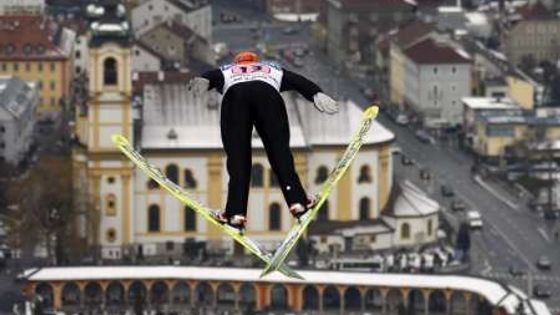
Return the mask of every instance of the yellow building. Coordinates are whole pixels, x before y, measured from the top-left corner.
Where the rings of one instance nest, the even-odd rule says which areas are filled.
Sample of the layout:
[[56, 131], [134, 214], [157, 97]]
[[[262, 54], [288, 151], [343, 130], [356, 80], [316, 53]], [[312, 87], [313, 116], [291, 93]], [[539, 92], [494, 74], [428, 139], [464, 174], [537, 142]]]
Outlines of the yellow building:
[[26, 81], [36, 81], [40, 90], [40, 99], [37, 112], [40, 119], [54, 116], [61, 111], [62, 107], [69, 99], [72, 80], [72, 54], [75, 35], [72, 31], [58, 27], [54, 22], [42, 16], [0, 16], [0, 69], [0, 75], [12, 75]]

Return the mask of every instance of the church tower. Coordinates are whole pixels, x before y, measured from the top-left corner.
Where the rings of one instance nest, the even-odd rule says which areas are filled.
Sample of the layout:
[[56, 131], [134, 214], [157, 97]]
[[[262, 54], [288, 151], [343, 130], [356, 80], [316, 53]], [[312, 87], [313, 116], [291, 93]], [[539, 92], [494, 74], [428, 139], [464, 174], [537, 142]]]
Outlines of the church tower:
[[131, 71], [131, 36], [124, 6], [117, 0], [102, 0], [88, 7], [88, 11], [95, 20], [90, 24], [88, 78], [88, 93], [87, 102], [77, 114], [76, 121], [76, 136], [81, 146], [81, 150], [75, 150], [74, 162], [82, 171], [78, 172], [75, 180], [87, 183], [87, 192], [96, 211], [96, 235], [89, 235], [89, 240], [100, 246], [102, 258], [122, 258], [123, 251], [132, 241], [133, 232], [131, 222], [132, 200], [133, 190], [132, 165], [111, 142], [111, 135], [119, 133], [132, 140]]

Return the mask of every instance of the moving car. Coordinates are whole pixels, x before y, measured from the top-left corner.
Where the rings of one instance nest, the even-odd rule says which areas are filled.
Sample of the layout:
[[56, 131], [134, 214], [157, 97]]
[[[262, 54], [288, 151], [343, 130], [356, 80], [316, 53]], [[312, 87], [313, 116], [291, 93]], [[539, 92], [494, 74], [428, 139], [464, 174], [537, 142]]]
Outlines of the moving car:
[[441, 192], [444, 197], [450, 197], [454, 196], [454, 192], [452, 188], [449, 186], [444, 184], [444, 185], [441, 186]]
[[520, 266], [516, 265], [510, 265], [508, 270], [511, 275], [514, 276], [523, 276], [525, 274], [523, 270]]
[[409, 122], [409, 120], [407, 116], [403, 114], [398, 114], [395, 120], [395, 122], [399, 125], [403, 126], [408, 124]]
[[483, 224], [482, 218], [480, 213], [478, 211], [474, 210], [471, 210], [467, 212], [467, 221], [471, 229], [478, 229], [482, 228]]
[[533, 288], [533, 296], [541, 298], [547, 298], [551, 296], [552, 295], [550, 290], [547, 288], [541, 285], [535, 285]]
[[546, 256], [543, 255], [538, 258], [536, 265], [539, 269], [544, 270], [550, 270], [552, 266], [550, 259]]
[[466, 207], [465, 203], [461, 200], [455, 199], [457, 200], [453, 200], [451, 204], [451, 209], [454, 211], [463, 211], [467, 208]]
[[431, 143], [432, 141], [432, 139], [428, 132], [424, 130], [420, 130], [416, 131], [415, 135], [418, 140], [423, 143]]
[[412, 159], [411, 159], [405, 155], [403, 155], [405, 154], [401, 155], [401, 161], [402, 165], [412, 165], [413, 163]]
[[431, 178], [431, 174], [429, 170], [425, 168], [422, 168], [420, 171], [420, 179], [425, 180], [430, 180]]

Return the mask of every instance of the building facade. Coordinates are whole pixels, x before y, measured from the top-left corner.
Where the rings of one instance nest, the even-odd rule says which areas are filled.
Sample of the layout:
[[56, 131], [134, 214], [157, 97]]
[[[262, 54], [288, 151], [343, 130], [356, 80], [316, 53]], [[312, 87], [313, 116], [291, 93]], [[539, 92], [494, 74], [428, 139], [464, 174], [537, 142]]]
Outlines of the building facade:
[[515, 21], [511, 27], [505, 30], [503, 37], [505, 45], [505, 51], [510, 61], [518, 66], [524, 58], [530, 56], [538, 62], [547, 60], [553, 63], [557, 61], [560, 57], [560, 20], [539, 1], [521, 8], [518, 13], [521, 19], [519, 21]]
[[0, 4], [0, 16], [4, 16], [9, 15], [13, 16], [32, 15], [42, 15], [45, 10], [45, 0], [3, 0]]
[[75, 36], [74, 32], [57, 26], [53, 21], [42, 16], [0, 16], [0, 47], [0, 75], [15, 76], [25, 81], [35, 81], [40, 94], [38, 110], [39, 119], [56, 116], [69, 99], [72, 79], [74, 69], [72, 64]]
[[26, 156], [33, 142], [33, 132], [36, 120], [36, 116], [35, 111], [37, 107], [39, 99], [39, 95], [36, 84], [32, 82], [25, 82], [15, 77], [0, 77], [0, 160], [13, 165], [18, 165]]
[[443, 39], [428, 37], [403, 50], [396, 45], [391, 45], [391, 65], [390, 69], [391, 95], [392, 102], [410, 111], [419, 116], [425, 127], [433, 128], [456, 125], [462, 123], [462, 106], [460, 100], [462, 96], [471, 95], [471, 58], [466, 52], [452, 46]]

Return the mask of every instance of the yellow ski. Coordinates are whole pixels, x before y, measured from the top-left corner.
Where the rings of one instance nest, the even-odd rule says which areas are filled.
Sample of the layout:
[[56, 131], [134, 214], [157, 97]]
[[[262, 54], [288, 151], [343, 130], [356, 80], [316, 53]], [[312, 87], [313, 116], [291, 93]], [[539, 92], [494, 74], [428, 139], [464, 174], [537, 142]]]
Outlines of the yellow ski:
[[[181, 202], [189, 207], [201, 215], [207, 220], [221, 229], [225, 233], [230, 236], [267, 264], [269, 264], [272, 256], [269, 252], [264, 251], [255, 241], [241, 234], [234, 228], [222, 224], [215, 220], [211, 211], [202, 204], [191, 197], [180, 187], [166, 177], [159, 169], [148, 162], [141, 154], [134, 150], [127, 139], [121, 135], [112, 135], [112, 142], [140, 169], [147, 175], [158, 183], [162, 187], [170, 193]], [[281, 265], [278, 270], [287, 276], [292, 278], [303, 279], [300, 275], [285, 265]]]
[[370, 128], [373, 120], [377, 117], [378, 111], [378, 106], [371, 106], [364, 111], [361, 126], [355, 133], [351, 141], [344, 154], [323, 185], [318, 195], [318, 200], [314, 207], [300, 218], [288, 233], [284, 241], [276, 251], [270, 263], [265, 269], [260, 276], [261, 278], [266, 275], [276, 270], [281, 266], [299, 239], [303, 234], [307, 227], [315, 217], [323, 204], [338, 181], [344, 174], [356, 156], [363, 143], [363, 139]]

